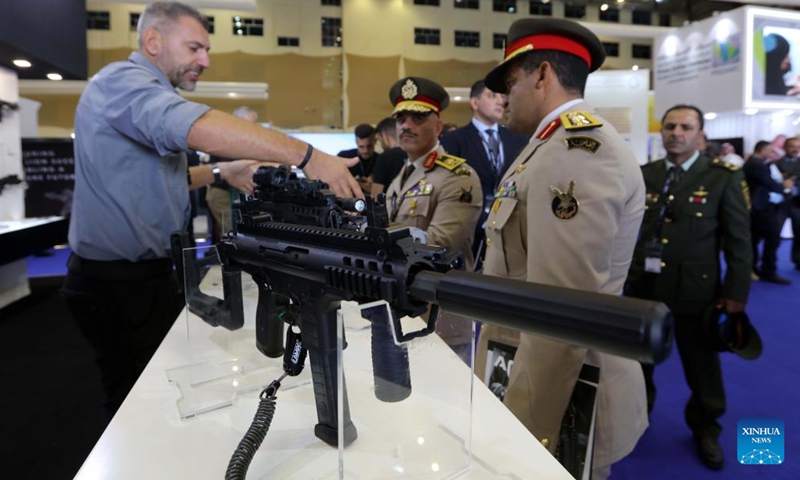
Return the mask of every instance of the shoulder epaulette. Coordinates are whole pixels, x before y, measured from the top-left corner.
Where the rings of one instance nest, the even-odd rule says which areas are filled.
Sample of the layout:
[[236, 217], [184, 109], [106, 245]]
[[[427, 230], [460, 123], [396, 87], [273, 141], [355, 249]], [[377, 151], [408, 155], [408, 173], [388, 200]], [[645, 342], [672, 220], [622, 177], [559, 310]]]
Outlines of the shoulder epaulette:
[[711, 165], [714, 166], [721, 168], [724, 168], [730, 171], [736, 171], [740, 169], [740, 167], [730, 163], [724, 161], [718, 158], [714, 158], [711, 162]]
[[445, 153], [437, 156], [434, 163], [451, 171], [454, 171], [458, 167], [465, 163], [466, 161], [465, 159]]
[[562, 124], [566, 130], [581, 130], [601, 127], [603, 123], [599, 121], [589, 113], [585, 111], [571, 111], [560, 114], [560, 118]]

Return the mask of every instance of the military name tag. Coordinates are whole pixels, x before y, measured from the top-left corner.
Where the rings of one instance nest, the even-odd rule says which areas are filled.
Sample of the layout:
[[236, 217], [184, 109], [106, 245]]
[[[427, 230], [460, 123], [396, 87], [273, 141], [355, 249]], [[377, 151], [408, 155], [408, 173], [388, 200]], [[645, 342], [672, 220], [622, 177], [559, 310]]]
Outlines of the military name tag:
[[568, 149], [571, 150], [576, 148], [581, 149], [593, 154], [596, 153], [602, 144], [599, 140], [585, 135], [581, 135], [579, 136], [573, 136], [565, 138], [565, 143]]

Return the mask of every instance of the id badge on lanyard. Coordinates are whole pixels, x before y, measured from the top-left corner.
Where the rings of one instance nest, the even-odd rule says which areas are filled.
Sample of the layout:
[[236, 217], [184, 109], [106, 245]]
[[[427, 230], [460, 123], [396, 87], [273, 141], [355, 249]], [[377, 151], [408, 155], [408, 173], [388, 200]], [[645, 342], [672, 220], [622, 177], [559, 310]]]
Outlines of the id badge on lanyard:
[[645, 244], [645, 271], [652, 273], [659, 274], [661, 273], [664, 245], [658, 241], [652, 240]]

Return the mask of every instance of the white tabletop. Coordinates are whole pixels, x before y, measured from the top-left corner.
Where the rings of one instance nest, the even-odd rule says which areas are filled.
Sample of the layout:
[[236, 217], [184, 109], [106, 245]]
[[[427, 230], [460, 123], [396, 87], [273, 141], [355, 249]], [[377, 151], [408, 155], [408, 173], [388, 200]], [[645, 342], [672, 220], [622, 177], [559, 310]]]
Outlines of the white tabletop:
[[28, 218], [20, 220], [16, 220], [0, 221], [0, 234], [10, 233], [59, 221], [64, 219], [64, 217], [58, 216], [46, 217]]
[[[343, 355], [351, 415], [359, 438], [343, 451], [344, 478], [456, 478], [483, 479], [572, 478], [437, 336], [429, 336], [409, 349], [413, 395], [399, 403], [377, 403], [371, 388], [371, 367], [369, 357], [369, 329], [350, 328], [346, 332], [348, 346]], [[222, 479], [231, 455], [249, 426], [259, 401], [255, 383], [268, 383], [281, 373], [280, 360], [264, 357], [254, 348], [253, 326], [249, 320], [243, 329], [232, 332], [208, 326], [192, 314], [180, 316], [131, 392], [78, 472], [76, 479]], [[287, 379], [278, 394], [277, 410], [269, 432], [250, 466], [248, 478], [303, 479], [337, 478], [339, 451], [316, 438], [312, 429], [317, 420], [308, 364], [301, 376]], [[469, 422], [459, 401], [469, 401], [469, 390], [453, 393], [454, 385], [467, 385], [474, 380], [472, 399], [472, 457], [452, 445], [469, 444]], [[255, 289], [248, 277], [244, 277], [246, 318], [255, 316]], [[238, 371], [227, 379], [211, 372], [232, 366]], [[224, 392], [222, 385], [236, 384], [241, 393], [234, 395]], [[188, 411], [210, 410], [185, 420]], [[168, 377], [181, 378], [182, 387], [168, 381]], [[406, 319], [404, 325], [413, 326], [419, 319]], [[202, 375], [218, 378], [204, 383]], [[199, 388], [191, 389], [185, 385], [190, 382]], [[249, 374], [240, 370], [258, 368]], [[348, 304], [343, 312], [357, 307]]]

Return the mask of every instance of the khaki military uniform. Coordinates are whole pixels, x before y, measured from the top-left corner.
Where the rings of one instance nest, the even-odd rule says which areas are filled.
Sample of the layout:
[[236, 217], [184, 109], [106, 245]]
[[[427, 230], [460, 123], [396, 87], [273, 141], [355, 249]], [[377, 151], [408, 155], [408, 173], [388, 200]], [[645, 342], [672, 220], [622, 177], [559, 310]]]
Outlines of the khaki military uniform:
[[[406, 181], [402, 183], [402, 178], [407, 168], [406, 164], [387, 190], [390, 217], [394, 222], [421, 229], [427, 234], [427, 244], [448, 247], [451, 251], [463, 253], [467, 271], [472, 271], [475, 263], [471, 247], [483, 200], [479, 178], [464, 159], [446, 154], [441, 146], [436, 147], [437, 160], [427, 169], [423, 165], [425, 158], [415, 161], [415, 169]], [[473, 337], [472, 322], [457, 316], [443, 312], [436, 324], [436, 333], [464, 359], [470, 356]]]
[[428, 245], [447, 246], [451, 251], [463, 253], [466, 261], [467, 270], [471, 272], [474, 262], [471, 246], [482, 203], [482, 195], [480, 181], [472, 168], [462, 158], [446, 155], [442, 146], [436, 146], [437, 160], [428, 168], [422, 166], [424, 158], [414, 163], [418, 165], [409, 178], [401, 184], [402, 178], [408, 167], [408, 163], [390, 185], [387, 191], [390, 218], [395, 222], [411, 227], [419, 228], [426, 233]]
[[[593, 113], [584, 101], [571, 107], [524, 148], [502, 179], [486, 225], [487, 250], [484, 270], [486, 274], [615, 295], [621, 295], [644, 211], [645, 189], [640, 167], [621, 137], [611, 126]], [[600, 366], [594, 468], [607, 466], [630, 453], [648, 425], [645, 389], [641, 368], [638, 362], [491, 325], [484, 325], [479, 344], [475, 371], [484, 372], [488, 339], [519, 345], [504, 402], [525, 426], [554, 453], [563, 415], [584, 362]]]

